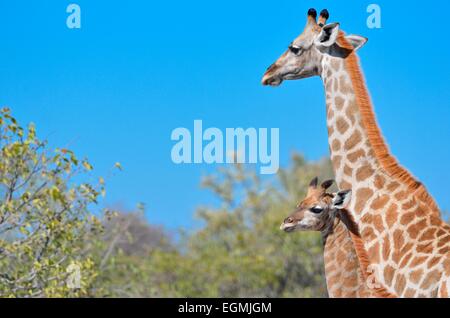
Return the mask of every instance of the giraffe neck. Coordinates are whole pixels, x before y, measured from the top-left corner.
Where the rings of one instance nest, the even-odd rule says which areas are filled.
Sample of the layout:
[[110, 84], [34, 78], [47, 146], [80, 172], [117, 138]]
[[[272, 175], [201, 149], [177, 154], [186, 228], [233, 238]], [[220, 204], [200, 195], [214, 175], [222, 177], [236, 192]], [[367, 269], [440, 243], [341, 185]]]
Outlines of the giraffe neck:
[[341, 190], [352, 189], [353, 197], [349, 207], [349, 212], [354, 222], [358, 225], [360, 237], [353, 237], [355, 249], [360, 251], [359, 256], [360, 263], [364, 260], [376, 277], [376, 281], [392, 295], [412, 297], [435, 295], [439, 286], [450, 274], [450, 269], [441, 275], [437, 268], [450, 267], [450, 262], [448, 254], [450, 229], [443, 225], [438, 207], [421, 183], [414, 179], [410, 173], [401, 167], [389, 152], [379, 130], [356, 55], [352, 53], [344, 59], [325, 55], [322, 64], [322, 76], [326, 90], [327, 118], [330, 151], [337, 182]]
[[[415, 197], [429, 207], [429, 213], [440, 218], [439, 209], [433, 198], [429, 195], [425, 187], [412, 176], [409, 172], [399, 165], [395, 158], [391, 155], [378, 127], [369, 96], [356, 54], [352, 52], [347, 58], [333, 57], [325, 54], [322, 63], [322, 78], [324, 83], [326, 95], [328, 136], [332, 162], [337, 182], [341, 190], [348, 189], [355, 191], [355, 178], [359, 186], [366, 187], [370, 177], [374, 175], [375, 170], [382, 173], [386, 180], [376, 179], [375, 188], [381, 188], [383, 181], [390, 181], [393, 187], [398, 184], [403, 186], [408, 193], [414, 193]], [[371, 195], [367, 190], [366, 196]], [[355, 221], [359, 221], [358, 214]], [[357, 214], [361, 211], [353, 211]]]
[[369, 287], [366, 282], [362, 273], [358, 257], [354, 248], [351, 236], [345, 224], [341, 221], [340, 217], [336, 217], [329, 228], [325, 229], [322, 233], [324, 244], [324, 253], [325, 273], [329, 297], [334, 298], [364, 298], [377, 296]]

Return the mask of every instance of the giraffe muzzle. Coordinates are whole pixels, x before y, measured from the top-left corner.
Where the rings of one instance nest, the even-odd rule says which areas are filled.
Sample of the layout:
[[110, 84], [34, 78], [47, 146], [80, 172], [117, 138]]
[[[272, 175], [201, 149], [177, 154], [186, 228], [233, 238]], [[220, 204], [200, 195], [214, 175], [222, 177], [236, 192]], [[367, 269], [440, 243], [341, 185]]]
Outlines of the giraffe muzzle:
[[278, 86], [282, 83], [282, 79], [280, 77], [276, 77], [269, 75], [265, 75], [262, 80], [262, 85], [267, 86]]
[[280, 231], [281, 230], [288, 233], [293, 232], [295, 230], [296, 226], [297, 225], [293, 224], [282, 223], [280, 227]]

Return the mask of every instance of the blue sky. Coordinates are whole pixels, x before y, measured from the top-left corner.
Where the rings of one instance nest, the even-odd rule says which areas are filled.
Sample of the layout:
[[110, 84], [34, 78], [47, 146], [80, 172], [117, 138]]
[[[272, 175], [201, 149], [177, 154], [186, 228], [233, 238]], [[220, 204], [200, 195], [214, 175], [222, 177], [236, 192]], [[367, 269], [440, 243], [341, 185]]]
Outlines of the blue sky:
[[192, 128], [194, 119], [202, 119], [205, 127], [280, 127], [280, 164], [287, 165], [292, 151], [300, 151], [313, 160], [328, 155], [323, 86], [318, 78], [285, 83], [276, 89], [260, 86], [260, 80], [264, 71], [303, 29], [308, 7], [329, 8], [331, 21], [338, 21], [346, 32], [367, 36], [370, 42], [359, 52], [380, 125], [395, 156], [425, 184], [443, 209], [450, 210], [450, 196], [447, 191], [450, 171], [446, 166], [450, 159], [450, 89], [449, 43], [446, 39], [447, 23], [441, 13], [450, 11], [450, 2], [432, 0], [425, 2], [376, 1], [382, 8], [382, 29], [370, 30], [366, 25], [368, 1], [236, 1], [105, 1], [72, 0], [82, 8], [82, 30], [69, 30], [66, 26], [66, 8], [70, 1], [15, 1], [0, 2], [0, 106], [8, 105], [22, 123], [34, 121], [42, 138], [47, 136], [53, 146], [69, 146], [81, 156], [88, 156], [99, 175], [106, 174], [115, 161], [120, 161], [126, 170], [109, 181], [106, 204], [121, 204], [132, 209], [138, 202], [146, 202], [148, 220], [171, 227], [193, 225], [193, 213], [198, 205], [213, 202], [211, 195], [199, 187], [200, 178], [216, 167], [201, 165], [174, 166], [170, 158], [172, 130], [178, 127]]

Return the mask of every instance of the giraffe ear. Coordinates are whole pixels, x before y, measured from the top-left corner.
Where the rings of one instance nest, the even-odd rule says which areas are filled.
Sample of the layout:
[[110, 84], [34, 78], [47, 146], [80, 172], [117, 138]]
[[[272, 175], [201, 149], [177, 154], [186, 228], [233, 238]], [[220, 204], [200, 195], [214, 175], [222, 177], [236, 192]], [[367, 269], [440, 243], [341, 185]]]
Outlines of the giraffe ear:
[[339, 23], [331, 23], [324, 26], [319, 34], [315, 40], [315, 42], [316, 46], [323, 47], [329, 47], [336, 43], [339, 32]]
[[359, 49], [367, 43], [368, 40], [369, 39], [358, 35], [347, 35], [349, 36], [345, 36], [345, 39], [353, 46], [355, 51]]
[[316, 189], [318, 185], [318, 177], [316, 177], [310, 182], [309, 187], [315, 189]]
[[321, 187], [323, 190], [327, 190], [328, 189], [333, 185], [334, 181], [335, 180], [326, 180], [328, 181], [324, 181], [321, 185]]
[[350, 202], [351, 198], [352, 191], [350, 190], [343, 190], [345, 191], [341, 191], [336, 194], [332, 202], [332, 207], [336, 209], [343, 209], [347, 207]]

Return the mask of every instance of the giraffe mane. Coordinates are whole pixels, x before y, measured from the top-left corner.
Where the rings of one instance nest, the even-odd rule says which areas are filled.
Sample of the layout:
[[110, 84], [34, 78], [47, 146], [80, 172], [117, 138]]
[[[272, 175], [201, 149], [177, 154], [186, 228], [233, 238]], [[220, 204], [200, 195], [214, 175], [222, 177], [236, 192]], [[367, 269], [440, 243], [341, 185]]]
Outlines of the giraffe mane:
[[340, 31], [338, 38], [338, 45], [352, 52], [345, 58], [345, 66], [350, 76], [358, 106], [361, 116], [363, 125], [365, 129], [370, 143], [374, 152], [375, 157], [386, 172], [413, 192], [415, 197], [430, 208], [434, 216], [440, 217], [440, 210], [433, 197], [429, 194], [424, 185], [420, 182], [407, 170], [399, 164], [395, 157], [391, 154], [379, 128], [377, 123], [372, 104], [365, 82], [364, 76], [361, 70], [358, 56], [356, 54], [352, 45], [346, 40], [344, 32]]
[[[359, 227], [353, 219], [351, 215], [347, 210], [343, 209], [340, 213], [341, 219], [344, 223], [349, 231], [360, 266], [361, 271], [364, 279], [367, 284], [369, 277], [368, 275], [369, 271], [369, 266], [371, 265], [368, 254], [364, 246], [364, 243], [360, 235]], [[399, 298], [394, 294], [391, 293], [383, 286], [379, 287], [375, 287], [371, 288], [374, 292], [377, 297], [384, 298]]]

